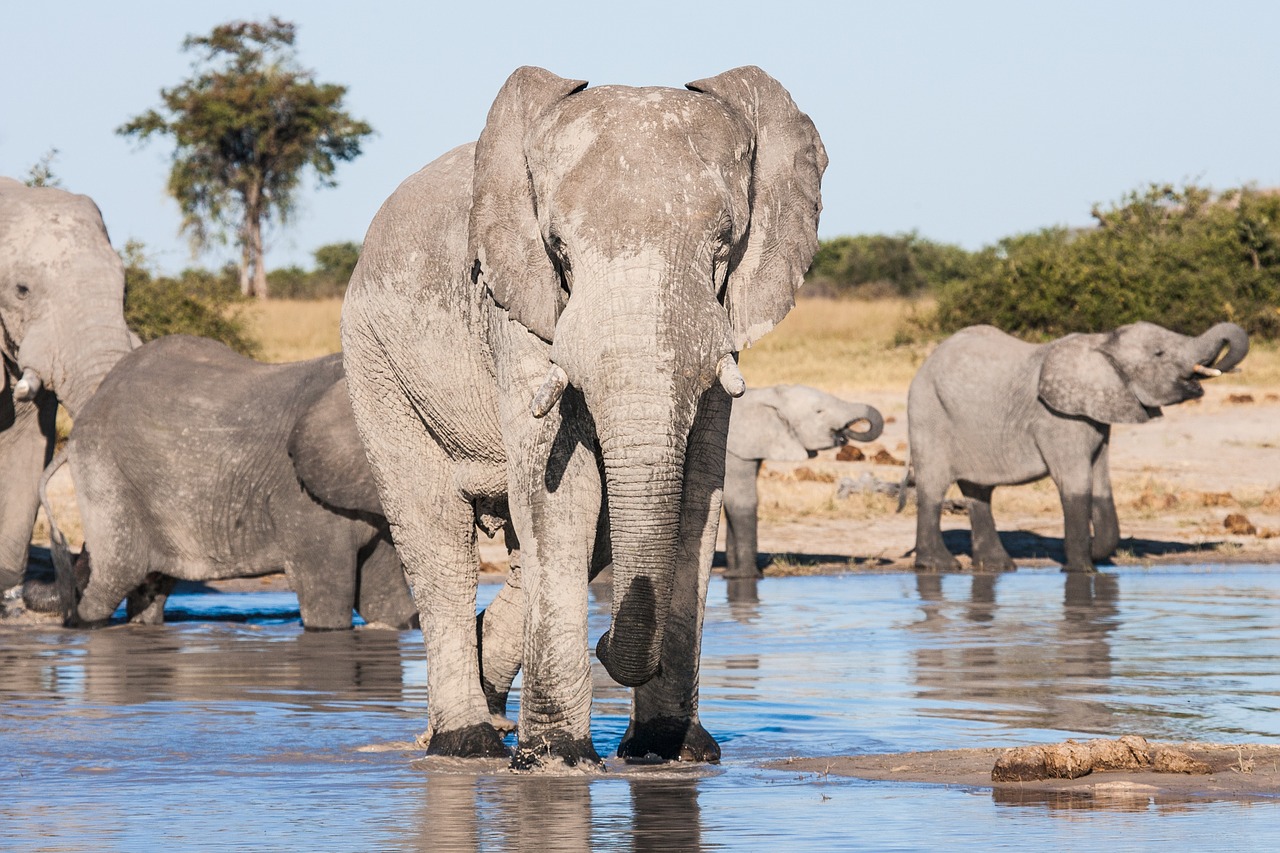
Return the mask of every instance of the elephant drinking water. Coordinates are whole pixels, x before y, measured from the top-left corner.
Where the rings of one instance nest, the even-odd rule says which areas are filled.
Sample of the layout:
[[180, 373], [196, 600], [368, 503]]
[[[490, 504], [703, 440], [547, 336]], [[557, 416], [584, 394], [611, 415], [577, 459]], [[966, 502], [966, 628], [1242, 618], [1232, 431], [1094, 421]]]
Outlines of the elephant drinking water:
[[[760, 575], [757, 566], [757, 477], [762, 460], [797, 461], [813, 457], [819, 451], [845, 444], [848, 440], [871, 441], [880, 436], [884, 422], [878, 410], [865, 404], [849, 402], [815, 388], [801, 385], [777, 385], [748, 391], [733, 403], [727, 443], [724, 506], [726, 521], [726, 577], [754, 578]], [[866, 422], [866, 429], [858, 429], [859, 422]]]
[[1075, 334], [1041, 345], [1028, 344], [990, 326], [971, 326], [946, 339], [925, 361], [911, 383], [908, 400], [909, 440], [918, 504], [915, 564], [940, 571], [957, 567], [939, 531], [941, 507], [947, 488], [956, 481], [970, 502], [974, 568], [1006, 570], [1014, 567], [996, 532], [989, 505], [994, 486], [1029, 483], [1050, 475], [1058, 488], [1065, 516], [1064, 548], [1067, 570], [1092, 571], [1094, 561], [1110, 557], [1119, 542], [1119, 530], [1108, 468], [1108, 445], [1112, 423], [1142, 423], [1160, 415], [1160, 407], [1198, 398], [1204, 393], [1199, 380], [1230, 370], [1246, 356], [1248, 335], [1237, 324], [1219, 323], [1198, 337], [1188, 337], [1144, 321], [1099, 334]]

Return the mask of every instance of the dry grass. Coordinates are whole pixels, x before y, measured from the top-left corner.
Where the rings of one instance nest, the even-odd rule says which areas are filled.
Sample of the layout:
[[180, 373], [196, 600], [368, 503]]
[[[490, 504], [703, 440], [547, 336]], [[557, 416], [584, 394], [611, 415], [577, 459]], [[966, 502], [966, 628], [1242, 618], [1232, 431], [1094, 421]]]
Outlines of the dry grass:
[[742, 371], [750, 387], [790, 382], [811, 385], [854, 399], [868, 390], [905, 392], [914, 373], [931, 347], [918, 343], [894, 346], [910, 317], [925, 316], [934, 309], [932, 301], [897, 299], [865, 300], [836, 300], [803, 298], [777, 328], [741, 356]]
[[271, 362], [286, 362], [303, 360], [339, 351], [340, 347], [339, 325], [342, 302], [340, 298], [321, 300], [289, 300], [279, 299], [260, 302], [245, 309], [245, 315], [251, 335], [262, 344], [261, 360]]

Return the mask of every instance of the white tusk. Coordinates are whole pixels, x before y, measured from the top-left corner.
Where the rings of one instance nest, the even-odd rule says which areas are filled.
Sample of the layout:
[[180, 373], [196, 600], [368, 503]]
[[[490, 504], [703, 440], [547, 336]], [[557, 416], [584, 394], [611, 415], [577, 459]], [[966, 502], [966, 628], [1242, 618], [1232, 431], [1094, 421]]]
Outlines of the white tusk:
[[1197, 374], [1207, 377], [1217, 377], [1222, 375], [1222, 371], [1218, 369], [1197, 364], [1193, 367], [1193, 371]]
[[553, 363], [545, 381], [536, 394], [532, 402], [531, 411], [534, 418], [542, 419], [556, 405], [568, 384], [568, 377], [564, 370]]
[[728, 394], [734, 398], [741, 397], [746, 389], [745, 380], [731, 352], [722, 357], [717, 365], [716, 371], [721, 385]]
[[31, 401], [38, 395], [43, 386], [42, 380], [34, 370], [27, 368], [18, 382], [14, 385], [13, 392], [14, 399], [20, 401]]

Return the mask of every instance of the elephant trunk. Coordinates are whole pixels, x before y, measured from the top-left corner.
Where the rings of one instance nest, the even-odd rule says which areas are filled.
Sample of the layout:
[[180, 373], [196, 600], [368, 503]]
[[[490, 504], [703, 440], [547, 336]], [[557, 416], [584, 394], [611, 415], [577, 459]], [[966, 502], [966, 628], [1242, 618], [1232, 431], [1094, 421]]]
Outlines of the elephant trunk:
[[1224, 322], [1216, 325], [1192, 341], [1191, 351], [1193, 364], [1224, 372], [1229, 371], [1242, 361], [1249, 349], [1249, 339], [1244, 329], [1234, 323]]
[[673, 586], [681, 519], [685, 433], [672, 429], [669, 416], [667, 425], [651, 423], [632, 427], [626, 435], [619, 435], [606, 418], [598, 422], [604, 464], [614, 571], [612, 623], [597, 645], [597, 656], [614, 680], [630, 688], [644, 684], [658, 674]]
[[[884, 424], [883, 419], [879, 411], [872, 406], [859, 404], [850, 407], [848, 414], [849, 418], [846, 426], [841, 432], [846, 439], [864, 442], [873, 441], [881, 435]], [[869, 424], [866, 430], [859, 431], [851, 428], [852, 425], [861, 421], [865, 421]]]

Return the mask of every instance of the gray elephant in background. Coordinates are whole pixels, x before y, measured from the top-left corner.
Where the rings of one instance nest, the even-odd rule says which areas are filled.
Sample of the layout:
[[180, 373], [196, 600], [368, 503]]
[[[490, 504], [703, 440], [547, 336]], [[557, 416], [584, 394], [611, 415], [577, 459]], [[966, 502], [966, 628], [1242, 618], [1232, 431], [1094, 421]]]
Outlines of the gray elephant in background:
[[72, 624], [102, 625], [128, 595], [131, 620], [161, 623], [165, 599], [175, 580], [208, 580], [261, 575], [283, 570], [298, 599], [303, 622], [307, 629], [350, 629], [353, 607], [367, 622], [405, 628], [415, 621], [416, 611], [394, 548], [350, 410], [340, 353], [292, 364], [263, 364], [239, 355], [217, 341], [173, 335], [150, 342], [121, 359], [77, 417], [67, 447], [86, 539], [93, 547], [88, 583], [77, 603], [64, 602]]
[[[723, 506], [726, 520], [726, 578], [758, 577], [757, 558], [757, 477], [763, 460], [798, 461], [813, 457], [819, 451], [842, 445], [850, 441], [872, 441], [882, 433], [883, 420], [879, 411], [869, 405], [853, 403], [811, 387], [800, 385], [776, 385], [747, 391], [733, 402], [727, 444]], [[864, 430], [854, 429], [861, 420], [868, 424]]]
[[990, 326], [967, 327], [943, 342], [923, 363], [909, 388], [908, 409], [911, 465], [917, 489], [916, 567], [934, 570], [953, 570], [958, 564], [945, 546], [940, 529], [941, 506], [947, 489], [955, 482], [969, 501], [974, 569], [997, 571], [1015, 568], [996, 531], [989, 504], [994, 486], [1027, 484], [1050, 475], [1058, 489], [1065, 517], [1064, 544], [1066, 570], [1093, 571], [1093, 563], [1111, 556], [1119, 541], [1119, 528], [1108, 469], [1108, 445], [1112, 423], [1142, 423], [1161, 415], [1160, 408], [1203, 396], [1200, 380], [1233, 369], [1250, 348], [1246, 332], [1234, 323], [1219, 323], [1198, 337], [1183, 336], [1152, 323], [1138, 322], [1103, 334], [1074, 334], [1042, 345], [1029, 344]]
[[123, 316], [124, 266], [111, 246], [100, 212], [90, 198], [53, 188], [31, 188], [9, 178], [0, 178], [0, 523], [0, 590], [22, 582], [38, 504], [38, 484], [54, 448], [56, 408], [60, 402], [75, 419], [112, 366], [131, 350], [132, 342]]
[[[497, 95], [478, 143], [454, 149], [406, 180], [381, 208], [369, 231], [342, 310], [343, 347], [353, 409], [422, 617], [428, 659], [430, 753], [460, 756], [507, 755], [490, 715], [503, 709], [516, 667], [524, 667], [515, 766], [599, 764], [590, 734], [592, 687], [587, 630], [589, 574], [613, 563], [612, 623], [595, 652], [613, 679], [635, 689], [630, 724], [617, 751], [623, 757], [716, 761], [721, 750], [698, 718], [698, 658], [703, 610], [720, 513], [730, 400], [745, 389], [735, 354], [785, 317], [817, 246], [820, 178], [828, 160], [816, 130], [779, 83], [756, 67], [738, 68], [680, 89], [588, 85], [526, 66], [514, 72]], [[476, 626], [476, 521], [492, 531], [503, 528], [520, 566]]]

